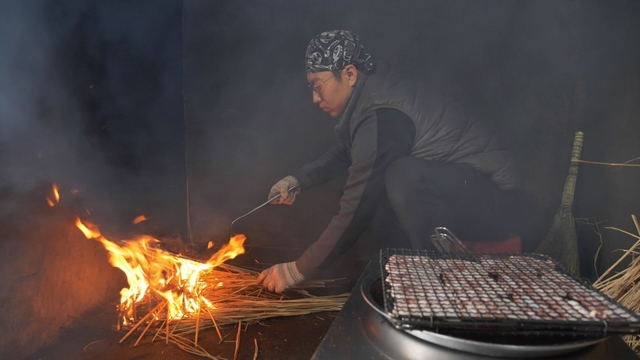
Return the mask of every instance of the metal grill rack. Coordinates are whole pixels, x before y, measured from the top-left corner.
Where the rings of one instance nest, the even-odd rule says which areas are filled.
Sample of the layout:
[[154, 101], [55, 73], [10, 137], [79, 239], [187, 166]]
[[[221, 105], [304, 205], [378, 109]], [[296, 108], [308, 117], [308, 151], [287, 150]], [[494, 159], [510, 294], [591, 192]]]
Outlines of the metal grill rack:
[[592, 335], [636, 333], [640, 328], [639, 316], [573, 276], [546, 256], [535, 254], [476, 254], [444, 253], [421, 250], [395, 249], [383, 249], [380, 256], [383, 284], [385, 309], [397, 327], [416, 329], [439, 329], [489, 331], [519, 334], [577, 334]]

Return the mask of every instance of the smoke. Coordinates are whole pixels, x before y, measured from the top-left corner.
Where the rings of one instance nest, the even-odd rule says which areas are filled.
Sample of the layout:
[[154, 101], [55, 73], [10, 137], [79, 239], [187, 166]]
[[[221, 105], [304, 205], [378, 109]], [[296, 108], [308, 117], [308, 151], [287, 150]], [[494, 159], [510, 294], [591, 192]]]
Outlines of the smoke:
[[75, 117], [67, 103], [66, 88], [57, 85], [56, 73], [51, 62], [54, 40], [51, 33], [47, 31], [42, 12], [43, 2], [33, 6], [21, 3], [3, 3], [4, 8], [0, 13], [0, 45], [3, 50], [0, 54], [0, 136], [2, 147], [2, 185], [28, 189], [44, 179], [50, 171], [50, 158], [70, 154], [61, 134], [65, 129], [58, 128], [55, 121], [58, 114], [71, 119]]
[[174, 227], [183, 224], [184, 176], [184, 127], [181, 89], [182, 63], [181, 1], [163, 2], [162, 7], [152, 1], [41, 1], [6, 2], [0, 5], [0, 102], [0, 188], [7, 192], [25, 193], [51, 182], [59, 183], [66, 190], [77, 188], [96, 213], [117, 221], [128, 221], [137, 213], [147, 212], [170, 221]]
[[[57, 182], [78, 188], [107, 214], [127, 221], [145, 211], [168, 224], [184, 222], [185, 154], [185, 117], [192, 209], [200, 224], [224, 234], [228, 222], [262, 202], [274, 182], [318, 155], [333, 143], [333, 121], [311, 104], [303, 67], [303, 55], [309, 38], [328, 29], [349, 29], [359, 34], [368, 51], [377, 59], [390, 61], [460, 101], [513, 144], [529, 172], [528, 190], [542, 208], [556, 204], [565, 166], [557, 155], [570, 147], [572, 133], [579, 128], [586, 129], [591, 151], [606, 153], [605, 138], [590, 140], [588, 135], [606, 133], [609, 142], [614, 142], [616, 125], [605, 126], [603, 120], [624, 114], [623, 122], [635, 116], [629, 107], [627, 98], [637, 86], [637, 24], [633, 20], [638, 11], [638, 2], [573, 2], [539, 1], [516, 2], [438, 1], [329, 1], [312, 3], [283, 1], [184, 2], [184, 30], [182, 22], [182, 2], [122, 1], [31, 1], [0, 4], [0, 190], [26, 192], [44, 183]], [[318, 208], [308, 200], [321, 192], [339, 193], [341, 184], [338, 180], [322, 189], [304, 192], [295, 211], [281, 207], [267, 213], [275, 218], [290, 217], [303, 228], [321, 229], [335, 209], [333, 201]], [[184, 110], [182, 102], [183, 44], [184, 48]], [[304, 236], [313, 238], [314, 229]]]
[[[306, 43], [317, 33], [332, 29], [348, 29], [358, 34], [373, 57], [392, 62], [446, 94], [459, 100], [511, 144], [525, 171], [525, 194], [532, 202], [524, 205], [529, 223], [522, 234], [535, 242], [545, 233], [560, 197], [568, 160], [575, 130], [583, 130], [587, 134], [584, 156], [602, 160], [608, 155], [622, 161], [637, 157], [640, 149], [630, 135], [638, 128], [638, 109], [630, 99], [637, 93], [639, 52], [635, 42], [640, 33], [637, 20], [640, 4], [634, 1], [592, 2], [525, 1], [511, 2], [483, 1], [330, 1], [319, 2], [253, 1], [220, 3], [185, 1], [185, 99], [193, 188], [202, 226], [227, 227], [225, 223], [263, 201], [271, 185], [292, 170], [321, 154], [333, 141], [333, 121], [311, 104], [311, 97], [305, 86], [303, 59]], [[340, 180], [321, 188], [304, 191], [293, 210], [283, 207], [270, 208], [242, 221], [266, 229], [283, 229], [278, 238], [296, 238], [298, 242], [311, 243], [335, 211], [334, 203], [318, 201], [340, 193]], [[585, 167], [578, 183], [578, 205], [587, 194], [599, 193], [597, 200], [587, 201], [575, 212], [607, 218], [612, 207], [630, 208], [629, 201], [615, 200], [635, 191], [631, 179], [622, 187], [601, 171]], [[620, 144], [635, 144], [622, 151]]]

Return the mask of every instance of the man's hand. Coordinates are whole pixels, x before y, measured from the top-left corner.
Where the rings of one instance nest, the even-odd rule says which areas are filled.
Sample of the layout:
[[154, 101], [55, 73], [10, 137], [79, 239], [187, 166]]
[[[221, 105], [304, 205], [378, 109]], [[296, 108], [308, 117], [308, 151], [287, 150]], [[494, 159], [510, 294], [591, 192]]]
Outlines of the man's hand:
[[268, 198], [269, 200], [280, 193], [281, 197], [273, 201], [272, 200], [272, 204], [285, 204], [290, 205], [294, 203], [296, 197], [300, 192], [300, 187], [290, 191], [288, 190], [292, 187], [299, 184], [298, 180], [294, 176], [289, 175], [276, 183], [271, 189]]
[[304, 277], [298, 270], [295, 262], [288, 262], [275, 265], [265, 270], [258, 276], [257, 281], [270, 291], [274, 291], [280, 293], [290, 287], [298, 284], [304, 280]]

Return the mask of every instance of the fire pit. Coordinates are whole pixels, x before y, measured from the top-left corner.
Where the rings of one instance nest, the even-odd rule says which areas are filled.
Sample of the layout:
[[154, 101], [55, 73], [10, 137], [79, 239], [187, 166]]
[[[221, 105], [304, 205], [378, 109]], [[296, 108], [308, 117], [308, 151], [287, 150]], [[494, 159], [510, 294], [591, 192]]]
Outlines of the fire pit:
[[[118, 343], [125, 347], [157, 343], [171, 344], [188, 353], [207, 358], [218, 358], [217, 352], [224, 351], [224, 342], [232, 341], [235, 345], [234, 358], [242, 351], [240, 344], [258, 354], [260, 350], [257, 336], [252, 342], [242, 338], [250, 324], [263, 323], [267, 318], [300, 317], [311, 314], [339, 311], [349, 294], [328, 291], [336, 284], [343, 283], [340, 279], [307, 281], [289, 289], [286, 294], [276, 294], [265, 289], [257, 281], [260, 268], [240, 264], [234, 265], [226, 262], [245, 253], [244, 243], [246, 236], [239, 234], [217, 244], [209, 243], [206, 251], [189, 247], [180, 240], [157, 238], [145, 234], [115, 239], [110, 235], [111, 240], [86, 218], [92, 216], [88, 210], [79, 217], [75, 207], [69, 207], [55, 184], [45, 203], [56, 213], [62, 214], [56, 223], [67, 224], [65, 230], [75, 235], [84, 234], [88, 240], [79, 239], [81, 245], [92, 244], [94, 248], [105, 248], [109, 264], [125, 273], [127, 287], [120, 280], [120, 299], [108, 329], [113, 323], [120, 334]], [[92, 268], [107, 265], [103, 250], [99, 249], [100, 258], [86, 264]], [[94, 340], [86, 344], [84, 350], [104, 344], [102, 340]], [[70, 299], [78, 293], [61, 288], [61, 293]], [[148, 220], [143, 214], [132, 219], [134, 225]], [[69, 251], [62, 250], [63, 257], [68, 258]], [[96, 282], [107, 282], [102, 278], [96, 278]], [[75, 218], [75, 229], [70, 229], [74, 222]], [[233, 334], [227, 332], [232, 327]]]
[[[127, 332], [119, 342], [121, 343], [134, 334], [137, 339], [133, 346], [138, 345], [146, 334], [153, 335], [152, 342], [157, 338], [173, 344], [190, 353], [210, 358], [215, 358], [199, 342], [201, 330], [213, 328], [222, 342], [221, 326], [237, 323], [236, 344], [240, 345], [241, 329], [248, 323], [275, 317], [303, 315], [322, 311], [339, 311], [348, 294], [313, 296], [301, 289], [293, 288], [289, 291], [299, 296], [293, 298], [269, 292], [256, 282], [257, 272], [224, 263], [245, 252], [243, 245], [246, 237], [240, 234], [233, 237], [206, 261], [196, 261], [166, 251], [157, 246], [158, 240], [146, 235], [119, 244], [104, 237], [95, 226], [82, 221], [78, 218], [75, 224], [87, 237], [101, 242], [109, 252], [110, 264], [119, 268], [126, 274], [129, 287], [122, 289], [119, 310], [118, 330], [122, 326]], [[305, 287], [324, 286], [324, 281], [311, 281], [299, 285]], [[257, 353], [258, 347], [257, 341], [254, 346]], [[236, 345], [235, 358], [239, 349]]]

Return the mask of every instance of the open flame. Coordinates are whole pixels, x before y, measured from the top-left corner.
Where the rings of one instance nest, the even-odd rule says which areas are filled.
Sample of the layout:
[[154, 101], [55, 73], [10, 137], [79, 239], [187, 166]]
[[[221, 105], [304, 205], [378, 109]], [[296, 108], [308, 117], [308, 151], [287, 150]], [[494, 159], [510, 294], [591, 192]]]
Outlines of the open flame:
[[49, 205], [51, 207], [56, 206], [54, 205], [60, 201], [60, 197], [58, 188], [56, 184], [54, 183], [52, 187], [53, 199], [52, 199], [48, 197], [46, 198], [47, 202]]
[[[76, 225], [88, 239], [94, 239], [101, 242], [109, 253], [109, 261], [111, 265], [120, 269], [125, 273], [129, 287], [121, 290], [121, 301], [119, 306], [123, 326], [132, 323], [135, 319], [135, 304], [142, 301], [146, 296], [157, 295], [167, 300], [167, 316], [170, 320], [179, 319], [199, 311], [201, 306], [205, 306], [209, 309], [215, 309], [215, 305], [201, 295], [204, 290], [209, 284], [199, 280], [199, 275], [203, 272], [211, 269], [245, 252], [243, 245], [246, 238], [244, 235], [237, 235], [231, 238], [229, 243], [223, 247], [205, 262], [200, 262], [169, 253], [157, 247], [159, 240], [147, 235], [143, 235], [128, 241], [117, 243], [106, 239], [95, 225], [77, 218]], [[219, 283], [212, 286], [223, 286]]]

